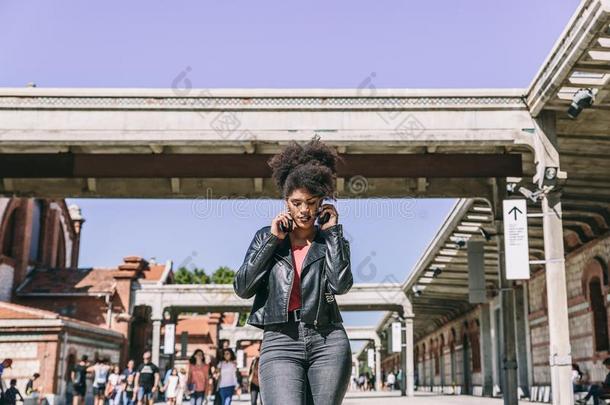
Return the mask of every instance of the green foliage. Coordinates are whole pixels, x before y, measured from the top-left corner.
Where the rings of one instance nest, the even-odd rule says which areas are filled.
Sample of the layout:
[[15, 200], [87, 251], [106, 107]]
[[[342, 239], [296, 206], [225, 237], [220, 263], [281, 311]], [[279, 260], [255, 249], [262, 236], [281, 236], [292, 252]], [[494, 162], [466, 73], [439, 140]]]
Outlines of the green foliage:
[[249, 314], [246, 312], [242, 312], [244, 313], [240, 313], [237, 325], [240, 327], [245, 326]]
[[174, 274], [174, 282], [177, 284], [232, 284], [234, 278], [235, 272], [227, 266], [220, 266], [210, 277], [203, 268], [195, 268], [191, 270], [184, 267], [179, 268]]
[[212, 283], [217, 284], [232, 284], [234, 278], [235, 272], [227, 266], [221, 266], [213, 273], [211, 279]]
[[206, 273], [204, 269], [200, 269], [196, 268], [191, 271], [184, 267], [180, 267], [175, 273], [174, 276], [174, 282], [177, 284], [210, 284], [210, 277]]

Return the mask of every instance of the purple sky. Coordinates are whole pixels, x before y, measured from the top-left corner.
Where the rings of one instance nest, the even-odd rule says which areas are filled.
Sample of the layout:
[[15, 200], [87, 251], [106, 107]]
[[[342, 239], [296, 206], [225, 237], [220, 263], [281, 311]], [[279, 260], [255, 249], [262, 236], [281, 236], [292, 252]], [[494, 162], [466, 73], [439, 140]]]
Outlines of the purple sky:
[[355, 0], [294, 2], [280, 1], [255, 2], [238, 0], [224, 1], [108, 0], [95, 2], [74, 0], [33, 1], [3, 0], [0, 4], [0, 86], [23, 86], [32, 80], [42, 87], [170, 87], [174, 77], [189, 65], [192, 69], [191, 79], [195, 87], [300, 87], [355, 88], [373, 72], [376, 87], [445, 88], [468, 87], [527, 87], [579, 3], [575, 0], [527, 0], [493, 1], [486, 0], [366, 1]]
[[[33, 80], [40, 87], [145, 87], [168, 88], [180, 72], [190, 67], [189, 78], [195, 88], [273, 87], [302, 88], [356, 88], [373, 75], [373, 85], [379, 88], [482, 88], [527, 87], [578, 5], [576, 0], [530, 0], [494, 1], [487, 0], [365, 1], [356, 0], [295, 2], [281, 1], [190, 1], [170, 2], [166, 0], [42, 1], [1, 0], [0, 5], [0, 87], [20, 87]], [[239, 266], [254, 230], [268, 223], [272, 215], [246, 219], [229, 214], [203, 220], [193, 214], [192, 201], [68, 200], [80, 204], [85, 218], [81, 266], [116, 266], [124, 256], [133, 254], [213, 269], [220, 265]], [[346, 215], [341, 217], [353, 240], [352, 257], [357, 281], [403, 280], [440, 225], [452, 202], [448, 200], [418, 200], [408, 216], [397, 211], [385, 217]], [[379, 313], [345, 314], [347, 325], [377, 323]], [[353, 211], [362, 201], [341, 202], [340, 208]], [[389, 199], [365, 203], [369, 206], [393, 206]]]

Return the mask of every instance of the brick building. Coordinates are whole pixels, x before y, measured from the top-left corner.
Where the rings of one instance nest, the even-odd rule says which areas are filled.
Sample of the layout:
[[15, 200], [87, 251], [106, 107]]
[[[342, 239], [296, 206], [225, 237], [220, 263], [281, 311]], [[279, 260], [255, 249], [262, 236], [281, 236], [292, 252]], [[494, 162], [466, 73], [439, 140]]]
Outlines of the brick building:
[[[15, 360], [13, 367], [5, 372], [4, 379], [17, 378], [21, 389], [35, 371], [42, 375], [36, 383], [51, 402], [62, 402], [69, 386], [66, 382], [69, 368], [85, 353], [91, 359], [108, 356], [112, 362], [124, 365], [128, 359], [140, 360], [143, 352], [151, 347], [152, 328], [149, 308], [133, 306], [133, 291], [143, 285], [173, 283], [172, 262], [158, 263], [135, 256], [125, 256], [124, 262], [113, 268], [79, 268], [78, 263], [81, 230], [85, 221], [76, 205], [67, 207], [64, 200], [17, 198], [0, 198], [0, 358], [11, 357]], [[215, 349], [219, 344], [219, 330], [224, 327], [234, 327], [239, 315], [235, 313], [212, 313], [197, 315], [180, 315], [177, 323], [176, 356], [163, 356], [160, 366], [173, 362], [184, 365], [195, 348], [201, 348], [215, 361]], [[245, 348], [251, 357], [259, 346], [247, 344]], [[180, 356], [183, 342], [188, 356]]]

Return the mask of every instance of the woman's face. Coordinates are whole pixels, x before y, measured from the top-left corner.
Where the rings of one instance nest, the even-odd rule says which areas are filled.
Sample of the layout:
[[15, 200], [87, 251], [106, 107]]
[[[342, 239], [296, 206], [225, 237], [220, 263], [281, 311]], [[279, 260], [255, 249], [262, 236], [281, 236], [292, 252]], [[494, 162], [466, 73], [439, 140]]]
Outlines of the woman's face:
[[313, 196], [307, 189], [301, 188], [293, 191], [290, 196], [286, 199], [287, 207], [291, 216], [294, 220], [298, 228], [308, 229], [313, 227], [315, 221], [318, 208], [321, 202], [322, 198], [318, 196]]
[[231, 357], [231, 353], [229, 351], [225, 351], [224, 354], [224, 360], [226, 361], [230, 361]]

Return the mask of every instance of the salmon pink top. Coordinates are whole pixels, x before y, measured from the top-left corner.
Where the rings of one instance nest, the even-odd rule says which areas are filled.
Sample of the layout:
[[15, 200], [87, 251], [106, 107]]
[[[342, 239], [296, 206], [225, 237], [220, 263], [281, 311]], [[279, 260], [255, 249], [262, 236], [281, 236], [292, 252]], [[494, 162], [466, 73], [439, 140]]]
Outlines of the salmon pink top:
[[290, 311], [301, 308], [301, 275], [302, 265], [309, 249], [310, 245], [306, 245], [300, 246], [291, 244], [292, 248], [292, 252], [293, 268], [295, 271], [289, 302], [288, 309]]

